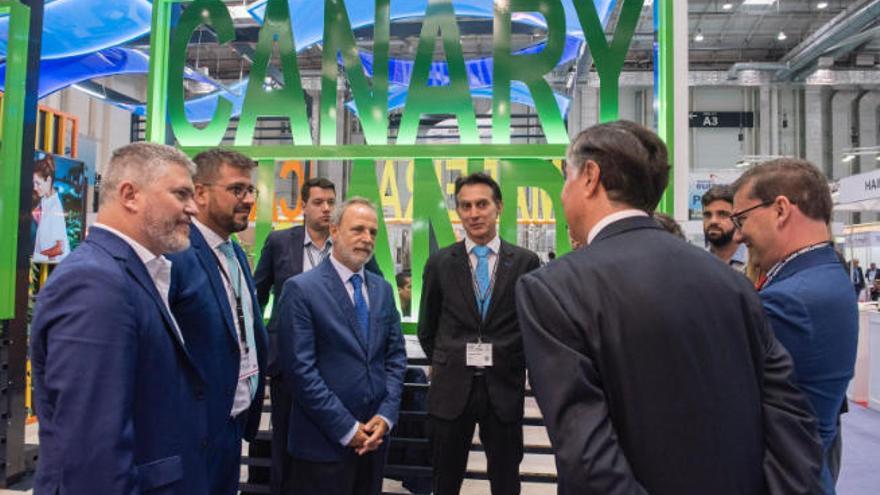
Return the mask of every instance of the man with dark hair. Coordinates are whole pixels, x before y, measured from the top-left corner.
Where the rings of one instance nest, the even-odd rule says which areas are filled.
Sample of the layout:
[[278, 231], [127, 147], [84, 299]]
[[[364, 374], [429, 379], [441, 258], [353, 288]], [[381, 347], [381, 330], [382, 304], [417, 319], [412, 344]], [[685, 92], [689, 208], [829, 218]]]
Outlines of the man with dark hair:
[[39, 458], [34, 483], [34, 493], [79, 495], [160, 493], [166, 495], [210, 494], [205, 472], [207, 461], [207, 405], [202, 392], [206, 384], [168, 307], [168, 291], [171, 265], [163, 254], [188, 248], [191, 216], [196, 215], [192, 178], [194, 166], [188, 157], [172, 147], [150, 143], [133, 143], [116, 150], [104, 170], [97, 220], [85, 241], [57, 267], [37, 296], [30, 342], [30, 354], [33, 366], [34, 402], [39, 419]]
[[818, 486], [821, 452], [809, 404], [793, 384], [791, 359], [768, 328], [759, 300], [749, 280], [719, 264], [712, 255], [666, 233], [649, 215], [658, 203], [667, 181], [669, 168], [666, 146], [654, 133], [632, 122], [613, 122], [589, 128], [578, 135], [569, 149], [562, 200], [572, 236], [586, 245], [537, 272], [521, 277], [516, 298], [531, 383], [544, 417], [556, 458], [561, 493], [646, 494], [658, 495], [715, 494], [814, 494]]
[[[734, 198], [735, 212], [731, 218], [737, 228], [737, 239], [749, 246], [754, 260], [767, 274], [759, 294], [773, 331], [792, 356], [797, 384], [807, 396], [818, 419], [818, 427], [826, 457], [833, 456], [832, 444], [839, 433], [838, 417], [845, 400], [846, 388], [854, 373], [858, 327], [858, 313], [856, 299], [846, 273], [841, 267], [830, 241], [828, 225], [831, 219], [832, 203], [827, 178], [807, 161], [787, 158], [770, 161], [749, 170], [732, 185], [736, 191]], [[835, 493], [833, 474], [826, 461], [822, 471], [822, 485], [825, 494]]]
[[524, 411], [525, 367], [522, 341], [514, 303], [514, 287], [520, 276], [541, 266], [538, 255], [499, 239], [496, 224], [503, 208], [500, 187], [491, 177], [482, 172], [459, 178], [455, 184], [456, 209], [466, 233], [464, 240], [442, 249], [430, 257], [425, 266], [417, 336], [432, 367], [432, 380], [428, 395], [429, 424], [433, 463], [433, 492], [438, 495], [459, 494], [476, 424], [485, 450], [491, 491], [495, 495], [514, 495], [520, 493], [519, 466], [523, 456], [522, 420]]
[[256, 190], [251, 176], [256, 164], [252, 159], [234, 151], [215, 149], [196, 154], [195, 199], [198, 209], [189, 234], [191, 249], [168, 257], [173, 263], [170, 295], [171, 310], [178, 322], [188, 347], [206, 382], [203, 394], [208, 407], [208, 473], [211, 495], [234, 495], [238, 493], [242, 439], [253, 440], [259, 427], [262, 411], [268, 340], [246, 255], [231, 235], [247, 229], [249, 215], [256, 199]]
[[747, 261], [747, 248], [734, 240], [735, 227], [729, 218], [733, 210], [733, 202], [734, 190], [728, 185], [715, 185], [705, 192], [701, 199], [704, 237], [709, 246], [710, 252], [736, 270], [742, 272], [746, 269]]
[[410, 271], [406, 270], [396, 274], [396, 284], [401, 307], [401, 312], [403, 316], [410, 316], [411, 306], [411, 281], [412, 277]]

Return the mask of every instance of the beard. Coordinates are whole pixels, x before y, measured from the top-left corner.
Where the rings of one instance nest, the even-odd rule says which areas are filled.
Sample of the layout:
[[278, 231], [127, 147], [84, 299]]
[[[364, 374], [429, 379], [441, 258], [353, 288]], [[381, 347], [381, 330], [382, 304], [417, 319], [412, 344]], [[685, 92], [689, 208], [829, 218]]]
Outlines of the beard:
[[729, 245], [733, 241], [734, 233], [734, 228], [727, 231], [720, 229], [720, 233], [718, 230], [708, 231], [704, 231], [705, 238], [713, 247], [720, 248]]
[[185, 226], [180, 223], [184, 220], [180, 217], [168, 218], [162, 218], [152, 212], [152, 210], [146, 210], [144, 219], [145, 223], [145, 230], [150, 239], [153, 239], [160, 247], [161, 253], [174, 253], [188, 249], [190, 245], [189, 234], [189, 220], [187, 217]]

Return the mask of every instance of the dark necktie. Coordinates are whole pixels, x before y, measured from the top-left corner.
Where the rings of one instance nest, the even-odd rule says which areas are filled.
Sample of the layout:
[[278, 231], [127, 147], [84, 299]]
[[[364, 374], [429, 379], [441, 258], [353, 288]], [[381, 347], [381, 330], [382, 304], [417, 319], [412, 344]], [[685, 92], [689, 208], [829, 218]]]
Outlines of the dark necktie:
[[365, 342], [368, 341], [369, 323], [369, 310], [362, 291], [363, 280], [360, 274], [353, 274], [349, 280], [354, 290], [353, 293], [353, 298], [356, 315], [361, 332]]

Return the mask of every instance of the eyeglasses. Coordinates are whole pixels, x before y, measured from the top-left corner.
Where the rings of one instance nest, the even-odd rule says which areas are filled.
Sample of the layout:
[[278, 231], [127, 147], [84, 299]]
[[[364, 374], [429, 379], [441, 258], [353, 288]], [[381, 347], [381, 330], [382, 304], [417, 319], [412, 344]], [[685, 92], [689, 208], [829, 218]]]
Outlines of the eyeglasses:
[[749, 212], [756, 209], [772, 205], [775, 201], [765, 201], [744, 210], [740, 212], [735, 213], [730, 216], [730, 219], [734, 226], [738, 230], [742, 230], [743, 223], [746, 218], [744, 215]]
[[[233, 195], [237, 200], [241, 201], [245, 199], [248, 195], [252, 195], [256, 199], [259, 195], [259, 190], [253, 185], [233, 184], [225, 187], [225, 190]], [[219, 184], [205, 183], [206, 186], [223, 186]]]

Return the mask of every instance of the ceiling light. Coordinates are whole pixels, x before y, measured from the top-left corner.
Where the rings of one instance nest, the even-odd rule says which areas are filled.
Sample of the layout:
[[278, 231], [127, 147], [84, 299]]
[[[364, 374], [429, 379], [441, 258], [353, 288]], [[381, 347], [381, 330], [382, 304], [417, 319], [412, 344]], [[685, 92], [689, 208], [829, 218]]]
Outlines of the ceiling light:
[[771, 5], [777, 1], [775, 0], [745, 0], [742, 5]]
[[783, 32], [785, 31], [780, 31], [777, 36], [777, 40], [782, 41], [786, 40], [787, 39], [787, 35]]
[[694, 41], [696, 42], [700, 42], [704, 41], [704, 36], [701, 30], [702, 29], [697, 29], [696, 33], [694, 37]]
[[728, 3], [730, 2], [722, 4], [722, 9], [725, 10], [732, 10], [733, 8], [733, 3]]
[[844, 156], [842, 160], [843, 163], [847, 163], [851, 162], [855, 160], [856, 156], [855, 154], [848, 154]]
[[828, 6], [829, 5], [828, 2], [823, 1], [817, 3], [816, 8], [820, 10], [826, 9]]

